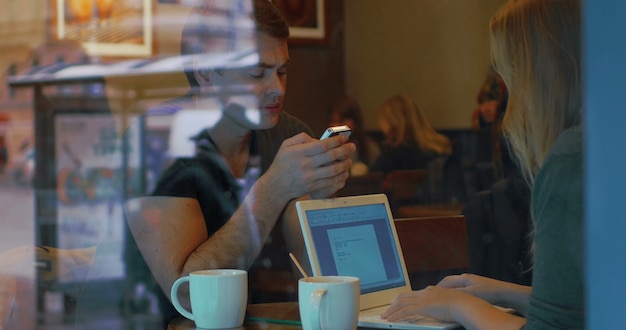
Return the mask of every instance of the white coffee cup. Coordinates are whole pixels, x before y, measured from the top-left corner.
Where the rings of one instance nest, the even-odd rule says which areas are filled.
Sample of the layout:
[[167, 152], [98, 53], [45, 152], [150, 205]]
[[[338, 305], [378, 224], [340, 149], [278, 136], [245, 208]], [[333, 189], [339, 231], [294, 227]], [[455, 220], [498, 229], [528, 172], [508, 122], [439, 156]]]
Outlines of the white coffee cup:
[[360, 283], [359, 278], [347, 276], [319, 276], [300, 279], [298, 284], [299, 308], [302, 325], [304, 330], [336, 330], [356, 329], [358, 322], [360, 291]]
[[[212, 329], [240, 327], [243, 323], [247, 307], [248, 285], [247, 274], [246, 270], [228, 269], [217, 269], [213, 270], [204, 270], [192, 272], [187, 276], [182, 277], [176, 280], [171, 289], [172, 302], [177, 311], [187, 318], [194, 321], [197, 327]], [[177, 293], [180, 285], [189, 281], [191, 312], [180, 304]]]

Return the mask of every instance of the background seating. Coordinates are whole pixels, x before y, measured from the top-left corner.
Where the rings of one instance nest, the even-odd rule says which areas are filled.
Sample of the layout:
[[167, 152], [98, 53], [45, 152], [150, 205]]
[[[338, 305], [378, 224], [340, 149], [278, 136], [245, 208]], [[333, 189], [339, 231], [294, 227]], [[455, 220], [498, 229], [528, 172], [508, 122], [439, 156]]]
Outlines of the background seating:
[[413, 289], [420, 289], [437, 283], [444, 277], [451, 274], [459, 274], [467, 271], [469, 267], [468, 241], [466, 219], [462, 214], [452, 216], [405, 218], [401, 218], [394, 221]]
[[464, 205], [456, 203], [447, 204], [441, 203], [435, 203], [433, 204], [423, 204], [407, 205], [401, 206], [395, 211], [395, 216], [399, 218], [426, 217], [453, 216], [463, 214]]
[[[463, 208], [463, 203], [464, 199], [459, 199], [460, 194], [453, 194], [454, 189], [450, 186], [459, 187], [461, 191], [464, 187], [454, 184], [454, 180], [448, 180], [453, 175], [448, 175], [446, 170], [447, 166], [442, 166], [437, 170], [398, 170], [390, 172], [387, 177], [385, 182], [386, 190], [394, 218], [446, 216], [461, 215]], [[442, 158], [443, 162], [447, 164], [446, 158]]]
[[337, 192], [337, 197], [350, 196], [370, 194], [382, 193], [384, 192], [383, 183], [385, 179], [385, 175], [381, 172], [371, 172], [366, 174], [358, 176], [351, 176], [347, 179], [344, 187]]
[[419, 201], [419, 196], [423, 194], [424, 184], [427, 178], [428, 172], [422, 169], [415, 170], [394, 170], [388, 174], [385, 180], [385, 186], [388, 196], [390, 202], [390, 206], [395, 217], [397, 217], [397, 210], [404, 205], [417, 204]]

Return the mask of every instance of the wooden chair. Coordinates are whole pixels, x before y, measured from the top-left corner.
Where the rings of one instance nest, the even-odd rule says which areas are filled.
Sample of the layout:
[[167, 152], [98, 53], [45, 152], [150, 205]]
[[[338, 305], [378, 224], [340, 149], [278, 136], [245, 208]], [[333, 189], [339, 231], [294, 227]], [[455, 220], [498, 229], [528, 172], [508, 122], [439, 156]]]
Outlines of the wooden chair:
[[423, 187], [427, 177], [427, 171], [423, 169], [418, 169], [414, 170], [394, 170], [387, 175], [385, 183], [390, 201], [390, 205], [395, 217], [397, 215], [397, 211], [400, 206], [410, 204], [416, 204], [418, 200], [419, 189]]
[[418, 289], [437, 283], [440, 279], [449, 274], [465, 272], [469, 267], [468, 242], [466, 220], [463, 215], [414, 218], [399, 218], [394, 221], [406, 264], [413, 288]]
[[384, 192], [383, 185], [385, 178], [384, 174], [381, 172], [371, 172], [364, 175], [356, 176], [351, 176], [347, 179], [344, 187], [337, 192], [337, 197], [382, 193]]

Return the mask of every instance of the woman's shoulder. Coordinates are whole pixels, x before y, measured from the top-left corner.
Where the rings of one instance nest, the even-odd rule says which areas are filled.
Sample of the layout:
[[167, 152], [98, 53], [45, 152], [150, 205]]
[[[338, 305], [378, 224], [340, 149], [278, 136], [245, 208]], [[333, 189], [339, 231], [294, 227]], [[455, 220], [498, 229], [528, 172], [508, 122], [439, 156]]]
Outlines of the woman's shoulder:
[[582, 126], [575, 126], [567, 129], [560, 134], [557, 138], [554, 145], [551, 149], [546, 158], [546, 162], [547, 162], [554, 158], [569, 155], [582, 155], [583, 145], [583, 134], [584, 134]]
[[534, 227], [535, 257], [534, 256], [533, 291], [529, 304], [528, 319], [528, 328], [544, 328], [557, 322], [565, 328], [580, 328], [584, 323], [584, 292], [583, 261], [582, 257], [584, 253], [583, 186], [582, 129], [577, 126], [561, 133], [546, 159], [535, 180], [532, 190], [532, 208]]
[[568, 172], [579, 171], [582, 176], [583, 138], [583, 131], [581, 126], [576, 126], [567, 129], [558, 136], [553, 146], [548, 153], [543, 164], [536, 177], [536, 182], [542, 180], [547, 174], [551, 177], [569, 175], [562, 170], [567, 168]]
[[[561, 133], [550, 151], [536, 177], [533, 185], [532, 202], [534, 211], [537, 212], [543, 210], [550, 205], [563, 207], [564, 205], [570, 208], [574, 205], [582, 204], [583, 176], [583, 133], [581, 127], [573, 127]], [[577, 208], [574, 213], [578, 212]]]
[[553, 179], [560, 177], [566, 178], [570, 181], [575, 178], [580, 178], [582, 181], [583, 143], [583, 134], [582, 127], [576, 126], [563, 131], [558, 137], [549, 152], [543, 164], [536, 177], [535, 183], [540, 185], [548, 180], [548, 182], [553, 182]]

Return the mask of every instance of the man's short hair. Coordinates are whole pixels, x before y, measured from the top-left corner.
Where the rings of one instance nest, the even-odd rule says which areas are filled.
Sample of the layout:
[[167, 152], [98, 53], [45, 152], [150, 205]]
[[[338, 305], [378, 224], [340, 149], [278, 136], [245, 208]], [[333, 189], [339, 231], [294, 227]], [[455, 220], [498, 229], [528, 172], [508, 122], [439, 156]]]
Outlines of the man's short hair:
[[[180, 48], [181, 55], [203, 54], [235, 51], [240, 49], [241, 45], [245, 45], [245, 39], [253, 40], [255, 32], [263, 32], [277, 39], [287, 39], [289, 35], [289, 27], [286, 20], [271, 0], [249, 0], [243, 4], [229, 0], [215, 0], [211, 1], [205, 1], [203, 5], [195, 7], [190, 12], [182, 32]], [[192, 68], [186, 68], [185, 73], [191, 86], [195, 87], [199, 86]]]

